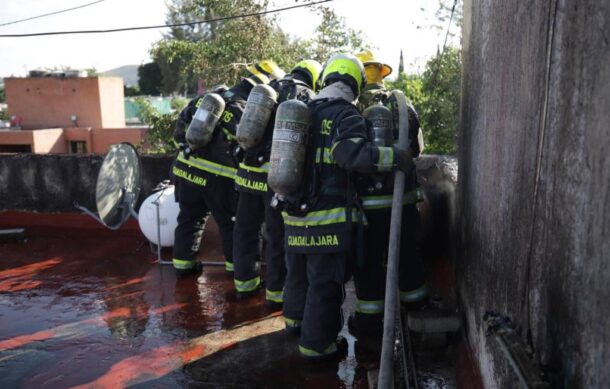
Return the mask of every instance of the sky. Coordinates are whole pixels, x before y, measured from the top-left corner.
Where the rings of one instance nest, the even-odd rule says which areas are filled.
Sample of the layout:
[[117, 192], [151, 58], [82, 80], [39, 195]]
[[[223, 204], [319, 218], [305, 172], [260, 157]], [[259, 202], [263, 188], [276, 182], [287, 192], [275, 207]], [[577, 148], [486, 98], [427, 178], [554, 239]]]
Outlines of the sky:
[[[139, 65], [150, 61], [149, 50], [154, 43], [162, 38], [163, 29], [99, 34], [15, 38], [0, 38], [0, 77], [25, 76], [31, 69], [68, 67], [77, 69], [94, 68], [101, 72], [125, 65]], [[375, 49], [375, 56], [397, 70], [400, 50], [404, 50], [405, 64], [408, 72], [421, 72], [426, 61], [443, 43], [445, 31], [427, 27], [435, 22], [435, 13], [438, 2], [434, 0], [336, 0], [327, 4], [334, 8], [337, 13], [345, 18], [348, 26], [362, 31]], [[0, 34], [16, 34], [38, 32], [118, 28], [165, 24], [166, 0], [104, 0], [99, 3], [69, 12], [0, 27]], [[90, 3], [95, 0], [2, 0], [0, 24]], [[317, 23], [317, 14], [303, 8], [279, 13], [279, 25], [293, 37], [310, 38]], [[271, 8], [294, 5], [294, 0], [273, 0]], [[457, 46], [459, 38], [455, 37], [449, 41]], [[451, 31], [459, 35], [456, 26]]]

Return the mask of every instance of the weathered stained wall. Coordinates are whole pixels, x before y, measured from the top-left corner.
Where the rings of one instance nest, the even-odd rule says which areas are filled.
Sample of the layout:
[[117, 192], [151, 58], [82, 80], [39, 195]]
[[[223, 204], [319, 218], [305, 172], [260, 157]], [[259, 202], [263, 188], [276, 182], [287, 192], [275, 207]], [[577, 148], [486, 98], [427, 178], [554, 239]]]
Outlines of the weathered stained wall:
[[19, 115], [23, 119], [22, 128], [26, 130], [58, 127], [63, 128], [75, 126], [71, 119], [72, 114], [77, 116], [77, 125], [83, 127], [105, 128], [125, 126], [123, 82], [121, 78], [117, 77], [55, 78], [51, 77], [36, 77], [32, 78], [5, 78], [5, 89], [9, 115]]
[[[97, 176], [103, 160], [103, 156], [69, 154], [65, 155], [46, 155], [22, 154], [4, 155], [0, 154], [0, 211], [7, 210], [45, 212], [79, 212], [74, 206], [75, 202], [95, 212], [95, 188]], [[142, 155], [141, 159], [142, 167], [142, 185], [139, 203], [146, 197], [159, 182], [169, 178], [170, 165], [173, 160], [171, 156]]]
[[469, 339], [474, 348], [486, 386], [490, 388], [518, 388], [514, 375], [494, 342], [486, 337], [482, 317], [487, 309], [508, 315], [519, 328], [525, 340], [529, 338], [555, 387], [586, 388], [605, 387], [610, 380], [610, 263], [610, 32], [610, 2], [594, 0], [560, 0], [538, 1], [504, 0], [464, 0], [463, 72], [460, 153], [460, 175], [457, 200], [459, 236], [457, 262], [460, 279], [460, 295], [466, 316]]
[[0, 151], [3, 145], [29, 145], [31, 152], [39, 154], [54, 153], [66, 153], [70, 151], [69, 142], [76, 141], [80, 141], [85, 142], [86, 152], [98, 154], [107, 153], [111, 145], [123, 142], [127, 142], [136, 145], [142, 145], [146, 151], [145, 137], [148, 129], [143, 127], [139, 128], [135, 127], [119, 128], [77, 128], [54, 129], [22, 130], [0, 131]]

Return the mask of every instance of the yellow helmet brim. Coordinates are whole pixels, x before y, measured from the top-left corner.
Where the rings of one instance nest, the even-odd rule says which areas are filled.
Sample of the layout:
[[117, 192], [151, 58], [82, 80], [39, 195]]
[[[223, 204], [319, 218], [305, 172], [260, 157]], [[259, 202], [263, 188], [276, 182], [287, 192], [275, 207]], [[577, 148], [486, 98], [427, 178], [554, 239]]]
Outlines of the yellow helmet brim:
[[379, 62], [366, 62], [362, 64], [365, 66], [365, 67], [369, 65], [377, 65], [381, 67], [381, 70], [380, 70], [382, 78], [384, 78], [391, 74], [393, 70], [389, 65]]

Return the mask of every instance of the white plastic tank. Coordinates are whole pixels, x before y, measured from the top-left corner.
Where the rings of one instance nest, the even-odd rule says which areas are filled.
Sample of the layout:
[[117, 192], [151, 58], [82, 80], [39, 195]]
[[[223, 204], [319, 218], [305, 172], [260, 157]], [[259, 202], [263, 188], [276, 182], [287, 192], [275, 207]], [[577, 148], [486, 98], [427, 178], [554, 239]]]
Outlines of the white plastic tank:
[[174, 243], [174, 231], [177, 225], [177, 219], [179, 211], [179, 206], [175, 199], [174, 193], [175, 187], [169, 184], [164, 190], [156, 192], [147, 197], [142, 204], [139, 210], [138, 216], [139, 226], [142, 232], [148, 240], [154, 244], [158, 244], [157, 215], [157, 206], [155, 202], [159, 202], [159, 218], [161, 247], [172, 247]]

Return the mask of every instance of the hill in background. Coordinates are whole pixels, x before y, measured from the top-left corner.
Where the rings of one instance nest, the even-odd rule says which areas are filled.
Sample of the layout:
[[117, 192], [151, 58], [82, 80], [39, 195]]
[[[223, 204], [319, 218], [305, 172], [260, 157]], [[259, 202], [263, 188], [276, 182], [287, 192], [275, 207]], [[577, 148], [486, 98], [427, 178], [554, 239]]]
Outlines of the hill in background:
[[138, 69], [139, 65], [127, 65], [101, 72], [100, 71], [100, 75], [122, 77], [124, 82], [124, 85], [129, 86], [138, 86]]

